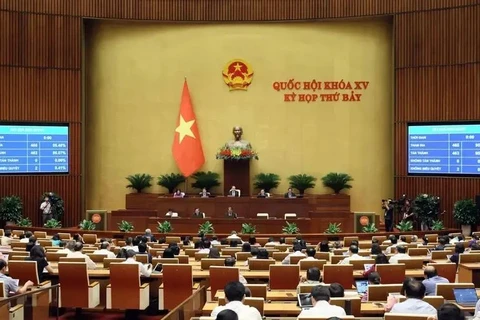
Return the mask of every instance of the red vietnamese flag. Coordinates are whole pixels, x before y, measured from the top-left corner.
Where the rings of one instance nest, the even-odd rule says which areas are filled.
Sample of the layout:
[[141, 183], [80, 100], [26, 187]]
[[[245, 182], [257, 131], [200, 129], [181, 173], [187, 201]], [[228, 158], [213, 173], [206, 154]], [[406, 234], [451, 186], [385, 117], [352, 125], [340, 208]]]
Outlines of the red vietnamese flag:
[[179, 169], [184, 176], [188, 177], [197, 171], [204, 164], [205, 160], [196, 118], [191, 101], [188, 87], [186, 79], [185, 79], [181, 101], [179, 114], [177, 121], [172, 149], [173, 155]]

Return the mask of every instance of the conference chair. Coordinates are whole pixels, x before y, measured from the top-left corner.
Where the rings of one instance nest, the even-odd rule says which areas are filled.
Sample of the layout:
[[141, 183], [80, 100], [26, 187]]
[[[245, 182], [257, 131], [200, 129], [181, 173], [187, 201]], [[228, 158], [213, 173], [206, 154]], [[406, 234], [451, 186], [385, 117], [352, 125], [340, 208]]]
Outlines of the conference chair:
[[[273, 246], [273, 248], [281, 252], [286, 252], [290, 250], [292, 246], [287, 244], [277, 244]], [[266, 249], [270, 249], [268, 246]]]
[[[22, 304], [18, 304], [13, 307], [10, 308], [10, 303], [8, 302], [0, 302], [0, 319], [10, 320], [23, 319], [24, 319], [24, 305]], [[8, 296], [5, 296], [5, 290], [4, 283], [0, 281], [0, 298], [8, 298]]]
[[49, 252], [47, 250], [46, 255], [46, 257], [47, 261], [52, 262], [58, 262], [61, 256], [62, 257], [67, 257], [67, 253]]
[[364, 257], [371, 258], [371, 250], [359, 250], [358, 255]]
[[189, 256], [191, 258], [195, 258], [195, 253], [196, 253], [200, 250], [198, 249], [188, 248], [183, 251], [185, 251], [185, 255]]
[[34, 231], [33, 235], [38, 239], [43, 238], [47, 238], [47, 232], [43, 231]]
[[328, 265], [326, 263], [323, 267], [323, 275], [324, 283], [330, 284], [333, 283], [338, 283], [342, 285], [346, 289], [352, 288], [353, 280], [353, 265], [349, 264], [342, 265], [334, 264]]
[[269, 238], [263, 237], [257, 237], [256, 239], [258, 244], [260, 244], [260, 246], [266, 246], [264, 245], [268, 242]]
[[285, 213], [284, 216], [284, 220], [292, 219], [296, 219], [297, 218], [297, 214], [295, 213]]
[[22, 285], [28, 281], [32, 281], [35, 286], [42, 287], [50, 287], [52, 282], [46, 281], [40, 282], [40, 280], [37, 271], [37, 262], [28, 260], [18, 261], [13, 260], [13, 261], [9, 259], [8, 266], [9, 276], [15, 279], [19, 279], [19, 284]]
[[338, 263], [346, 258], [347, 258], [347, 256], [341, 255], [332, 255], [331, 257], [330, 255], [330, 260], [331, 264], [338, 264]]
[[296, 289], [298, 285], [299, 279], [300, 270], [298, 265], [269, 265], [269, 287], [272, 291], [277, 289], [281, 290]]
[[202, 259], [201, 260], [201, 270], [209, 270], [211, 266], [224, 266], [225, 260], [226, 259], [216, 258], [204, 258]]
[[429, 252], [430, 251], [426, 248], [409, 248], [407, 253], [408, 253], [409, 256], [427, 256]]
[[[52, 246], [52, 241], [48, 239], [38, 239], [37, 241], [39, 245], [45, 248], [45, 247]], [[59, 247], [57, 246], [56, 248], [58, 249]]]
[[12, 236], [14, 236], [19, 237], [19, 236], [24, 234], [24, 231], [22, 230], [12, 230]]
[[181, 237], [177, 236], [166, 236], [166, 242], [167, 244], [174, 243], [181, 243]]
[[406, 270], [405, 264], [399, 264], [379, 264], [375, 265], [375, 269], [380, 275], [383, 284], [392, 284], [403, 283], [403, 282], [405, 278], [405, 268]]
[[273, 254], [274, 252], [278, 252], [278, 250], [276, 249], [269, 248], [265, 248], [268, 254], [269, 258], [273, 258]]
[[237, 252], [241, 252], [242, 247], [230, 247], [222, 249], [221, 254], [227, 256], [235, 257], [235, 256]]
[[24, 258], [29, 257], [30, 253], [26, 251], [12, 251], [12, 252], [8, 254], [11, 256], [23, 257]]
[[105, 258], [103, 261], [103, 265], [106, 269], [110, 268], [111, 263], [120, 263], [126, 260], [125, 258]]
[[303, 271], [305, 271], [313, 267], [317, 267], [319, 270], [323, 270], [323, 266], [327, 264], [327, 261], [325, 260], [308, 260], [304, 259], [299, 261], [300, 270]]
[[253, 256], [251, 254], [250, 252], [237, 252], [235, 255], [237, 261], [246, 261]]
[[11, 242], [10, 245], [12, 250], [17, 250], [25, 252], [26, 250], [27, 243], [23, 242]]
[[[8, 260], [11, 261], [24, 261], [26, 258], [26, 256], [17, 255], [13, 252], [12, 251], [9, 255], [9, 256]], [[13, 255], [14, 254], [16, 255]]]
[[100, 286], [98, 282], [90, 283], [87, 268], [87, 264], [84, 262], [79, 263], [63, 262], [59, 262], [58, 267], [59, 285], [60, 283], [59, 292], [59, 307], [76, 308], [94, 308], [100, 304]]
[[70, 240], [71, 238], [71, 234], [69, 233], [58, 233], [60, 239], [63, 240]]
[[373, 259], [359, 259], [357, 260], [350, 260], [350, 264], [353, 265], [353, 269], [356, 270], [365, 270], [365, 264], [371, 264], [371, 265], [375, 264], [375, 260]]
[[474, 288], [474, 284], [472, 283], [437, 283], [436, 285], [435, 296], [443, 296], [445, 300], [455, 300], [453, 289], [460, 288]]
[[96, 244], [97, 242], [97, 235], [95, 234], [85, 234], [82, 236], [85, 244]]
[[154, 268], [155, 266], [155, 265], [159, 263], [164, 264], [179, 264], [179, 259], [177, 258], [152, 258], [152, 264]]
[[330, 261], [330, 253], [328, 252], [323, 252], [317, 251], [315, 255], [315, 259], [324, 260]]
[[274, 260], [277, 261], [281, 262], [282, 261], [291, 253], [288, 252], [273, 252], [273, 254], [272, 255]]
[[196, 252], [195, 255], [195, 261], [201, 261], [201, 259], [208, 258], [209, 253], [203, 252]]
[[153, 256], [151, 257], [157, 257], [162, 255], [165, 249], [161, 248], [151, 248], [147, 251]]
[[178, 259], [178, 263], [183, 264], [189, 264], [189, 257], [185, 255], [175, 255], [174, 257]]
[[387, 240], [387, 236], [374, 235], [373, 237], [372, 235], [372, 240], [375, 239], [377, 239], [380, 244], [381, 244], [385, 241]]
[[141, 284], [138, 264], [112, 263], [110, 266], [110, 284], [108, 284], [106, 291], [106, 309], [119, 309], [123, 310], [127, 309], [134, 310], [143, 310], [147, 308], [149, 304], [149, 283]]
[[[300, 283], [297, 287], [297, 294], [303, 293], [308, 294], [310, 294], [313, 288], [320, 285], [316, 284], [312, 284], [304, 283]], [[327, 284], [324, 284], [320, 286], [324, 286], [328, 287], [331, 285]]]
[[85, 257], [70, 257], [66, 256], [68, 257], [61, 257], [59, 258], [59, 262], [85, 262]]
[[431, 259], [435, 261], [436, 260], [448, 260], [447, 255], [452, 255], [452, 252], [448, 250], [433, 250], [435, 251], [431, 251]]
[[[348, 315], [356, 317], [361, 317], [361, 298], [359, 297], [341, 297], [335, 298], [335, 297], [330, 299], [330, 304], [333, 305], [338, 306], [344, 309], [348, 314]], [[347, 310], [348, 302], [350, 302], [350, 306], [349, 310]]]
[[384, 320], [428, 320], [430, 316], [426, 315], [404, 314], [400, 313], [395, 313], [393, 314], [389, 312], [384, 314]]
[[148, 255], [146, 254], [136, 254], [136, 261], [140, 262], [144, 264], [147, 264], [148, 262]]
[[434, 266], [436, 270], [438, 275], [445, 278], [449, 280], [450, 283], [454, 283], [456, 278], [457, 268], [456, 264], [454, 263], [429, 263], [428, 265]]
[[86, 254], [93, 262], [98, 263], [103, 263], [104, 259], [108, 257], [107, 256], [106, 254], [100, 254], [88, 253]]
[[459, 264], [466, 263], [475, 263], [480, 262], [480, 254], [476, 253], [464, 253], [459, 255]]
[[261, 298], [266, 301], [267, 299], [267, 284], [246, 284], [245, 287], [249, 289], [251, 293], [251, 297], [254, 297]]
[[422, 258], [412, 258], [408, 259], [401, 259], [397, 261], [401, 264], [405, 264], [405, 267], [407, 270], [412, 269], [422, 269], [424, 264], [424, 259]]
[[[216, 294], [218, 290], [223, 290], [226, 284], [233, 281], [238, 281], [240, 273], [238, 268], [234, 267], [227, 267], [213, 266], [209, 269], [210, 283], [210, 297], [209, 301], [212, 301]], [[207, 299], [209, 297], [207, 293]]]
[[306, 256], [291, 256], [290, 259], [290, 263], [291, 265], [298, 264], [301, 260], [306, 258]]
[[159, 310], [170, 310], [175, 308], [194, 293], [194, 291], [198, 289], [198, 283], [194, 287], [192, 275], [192, 266], [184, 264], [164, 264], [162, 273], [163, 281], [159, 288], [158, 295], [159, 299]]
[[343, 244], [343, 246], [349, 248], [352, 242], [353, 241], [359, 241], [359, 237], [357, 236], [353, 236], [349, 237], [344, 237]]
[[262, 270], [269, 270], [270, 265], [275, 265], [275, 260], [271, 259], [272, 258], [266, 259], [257, 259], [249, 258], [248, 261], [249, 270], [257, 270], [255, 271]]
[[401, 284], [380, 284], [376, 285], [372, 284], [369, 284], [367, 289], [368, 293], [368, 301], [387, 301], [388, 295], [391, 293], [398, 293], [402, 290], [403, 283]]
[[3, 236], [4, 236], [4, 229], [0, 229], [0, 237]]
[[437, 243], [438, 241], [438, 234], [425, 234], [426, 240], [427, 238], [428, 243]]
[[267, 213], [257, 213], [257, 218], [262, 219], [269, 219], [269, 214]]
[[[327, 320], [331, 317], [319, 317], [303, 316], [299, 316], [298, 318], [297, 316], [297, 320]], [[335, 318], [348, 320], [351, 319], [355, 319], [355, 317], [351, 315], [347, 315], [345, 316], [338, 317], [336, 316]]]

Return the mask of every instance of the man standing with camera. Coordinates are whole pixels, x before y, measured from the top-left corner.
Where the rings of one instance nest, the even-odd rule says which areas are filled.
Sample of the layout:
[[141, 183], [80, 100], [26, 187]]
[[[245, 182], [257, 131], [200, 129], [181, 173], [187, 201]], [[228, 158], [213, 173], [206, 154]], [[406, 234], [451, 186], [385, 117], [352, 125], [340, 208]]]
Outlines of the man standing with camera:
[[382, 200], [382, 207], [384, 210], [384, 217], [386, 232], [390, 232], [393, 231], [393, 225], [394, 211], [394, 207], [391, 199], [386, 199]]

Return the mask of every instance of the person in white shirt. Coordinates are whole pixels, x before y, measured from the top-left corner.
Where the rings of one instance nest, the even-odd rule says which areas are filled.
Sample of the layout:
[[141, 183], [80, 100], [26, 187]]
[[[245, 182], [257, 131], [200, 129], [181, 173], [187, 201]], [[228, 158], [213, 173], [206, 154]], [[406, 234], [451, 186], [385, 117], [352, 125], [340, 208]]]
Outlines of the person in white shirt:
[[[5, 229], [4, 234], [1, 238], [0, 242], [1, 246], [6, 246], [10, 245], [10, 244], [12, 240], [11, 234], [11, 230], [6, 230]], [[27, 242], [28, 244], [28, 241]]]
[[132, 237], [128, 237], [125, 241], [126, 245], [123, 248], [128, 251], [128, 250], [132, 250], [136, 252], [138, 252], [138, 246], [134, 246], [133, 243], [133, 239]]
[[218, 306], [211, 312], [211, 317], [215, 317], [221, 312], [226, 309], [231, 310], [237, 313], [239, 320], [262, 320], [262, 317], [260, 313], [256, 308], [248, 306], [243, 304], [245, 297], [245, 288], [243, 284], [237, 281], [228, 283], [224, 288], [226, 305], [222, 306]]
[[166, 212], [165, 216], [174, 218], [178, 217], [178, 213], [173, 211], [173, 209], [168, 209], [167, 214]]
[[59, 247], [62, 249], [57, 250], [57, 253], [67, 253], [67, 254], [72, 252], [74, 247], [75, 243], [74, 241], [70, 241], [66, 242], [62, 240], [59, 245]]
[[404, 260], [412, 258], [407, 254], [406, 253], [406, 247], [400, 245], [396, 247], [397, 252], [398, 253], [389, 258], [389, 263], [391, 264], [395, 264], [399, 263], [399, 260]]
[[227, 237], [227, 240], [241, 240], [241, 239], [237, 234], [235, 231], [232, 231], [231, 235]]
[[390, 244], [390, 246], [386, 248], [385, 253], [387, 254], [391, 254], [393, 249], [397, 247], [398, 243], [398, 241], [395, 235], [390, 235], [389, 238], [391, 246]]
[[385, 306], [385, 310], [391, 313], [406, 314], [412, 314], [431, 315], [433, 316], [437, 314], [437, 310], [433, 306], [426, 302], [422, 300], [424, 298], [426, 289], [424, 285], [420, 282], [412, 278], [407, 278], [404, 282], [402, 287], [401, 294], [406, 296], [407, 299], [404, 301], [399, 303], [393, 295], [389, 295], [387, 301], [387, 305]]
[[211, 245], [220, 245], [220, 241], [219, 243], [218, 238], [217, 236], [213, 236], [212, 238]]
[[67, 258], [84, 257], [87, 264], [87, 268], [90, 269], [96, 269], [96, 263], [91, 260], [91, 258], [86, 255], [82, 253], [83, 245], [81, 242], [76, 242], [74, 246], [74, 251], [67, 254]]
[[25, 237], [19, 240], [19, 242], [23, 243], [27, 243], [29, 242], [29, 238], [34, 235], [33, 234], [31, 231], [26, 231], [25, 233]]
[[330, 291], [328, 286], [323, 286], [319, 285], [314, 287], [311, 292], [311, 297], [313, 308], [307, 309], [302, 310], [299, 317], [316, 317], [320, 318], [341, 317], [345, 317], [346, 313], [344, 309], [338, 306], [334, 306], [329, 303], [330, 299]]
[[301, 256], [306, 257], [306, 255], [305, 254], [300, 251], [302, 251], [302, 247], [299, 243], [295, 243], [293, 247], [293, 250], [294, 252], [290, 254], [283, 259], [282, 264], [290, 264], [290, 257], [293, 256]]
[[209, 240], [205, 240], [204, 242], [203, 240], [203, 248], [198, 251], [200, 253], [208, 253], [210, 252], [211, 242]]
[[50, 200], [50, 199], [48, 196], [44, 198], [44, 200], [40, 206], [40, 209], [42, 212], [43, 223], [45, 223], [53, 217], [52, 214], [52, 206]]
[[[315, 257], [316, 251], [315, 249], [310, 247], [306, 249], [306, 253], [307, 257], [304, 259], [301, 260], [318, 260]], [[298, 263], [299, 265], [300, 263], [301, 259]]]
[[233, 197], [239, 197], [240, 195], [239, 190], [237, 190], [235, 186], [232, 186], [230, 190], [229, 189], [229, 193], [228, 196]]
[[308, 269], [306, 273], [306, 277], [301, 276], [299, 284], [297, 288], [297, 294], [300, 293], [300, 287], [302, 284], [306, 284], [310, 285], [313, 284], [320, 285], [325, 284], [322, 282], [322, 278], [320, 269], [316, 267], [313, 267]]
[[354, 245], [351, 245], [349, 248], [349, 256], [346, 258], [340, 261], [338, 264], [349, 264], [351, 260], [360, 260], [365, 259], [365, 257], [358, 255], [358, 247]]
[[[229, 267], [235, 267], [236, 261], [237, 260], [233, 257], [228, 257], [230, 258], [226, 258], [224, 262], [224, 266]], [[247, 280], [245, 279], [243, 275], [239, 274], [239, 282], [245, 285], [246, 283], [247, 285]]]
[[269, 241], [264, 245], [266, 246], [270, 246], [279, 245], [279, 242], [274, 241], [274, 239], [275, 238], [271, 237], [267, 240]]
[[136, 261], [136, 252], [132, 250], [127, 250], [127, 257], [126, 261], [121, 262], [127, 264], [138, 264], [139, 266], [139, 273], [141, 276], [150, 277], [150, 276], [152, 272], [152, 266], [153, 265], [149, 264], [144, 265], [144, 264], [138, 261]]
[[116, 256], [110, 249], [110, 245], [109, 243], [105, 241], [106, 242], [102, 242], [100, 246], [100, 250], [96, 250], [92, 253], [97, 254], [107, 255], [105, 256], [108, 258], [115, 258]]

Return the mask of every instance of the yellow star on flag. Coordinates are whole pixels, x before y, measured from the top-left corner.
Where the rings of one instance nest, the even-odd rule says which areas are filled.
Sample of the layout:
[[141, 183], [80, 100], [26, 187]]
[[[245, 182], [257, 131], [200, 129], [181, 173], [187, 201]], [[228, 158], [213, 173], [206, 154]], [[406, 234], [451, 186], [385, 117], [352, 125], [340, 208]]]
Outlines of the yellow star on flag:
[[191, 129], [191, 128], [195, 122], [195, 120], [185, 121], [182, 115], [181, 114], [179, 119], [180, 121], [179, 126], [174, 131], [179, 133], [179, 142], [180, 144], [183, 140], [185, 136], [189, 136], [195, 139], [196, 138]]

